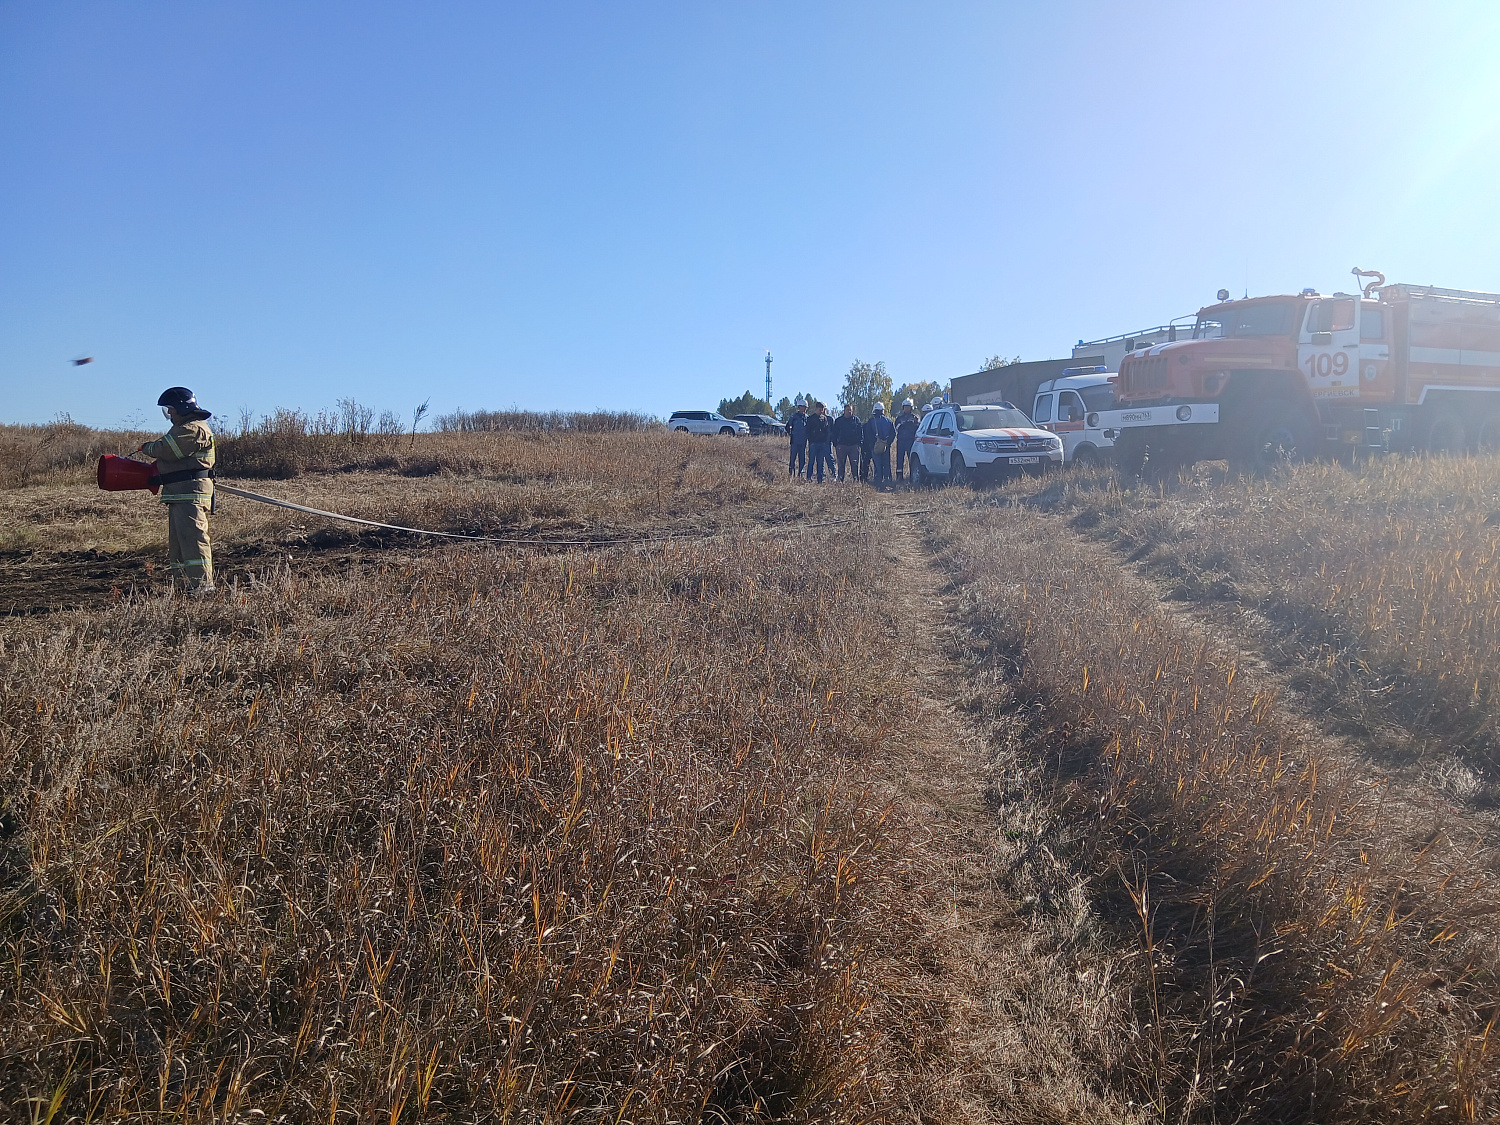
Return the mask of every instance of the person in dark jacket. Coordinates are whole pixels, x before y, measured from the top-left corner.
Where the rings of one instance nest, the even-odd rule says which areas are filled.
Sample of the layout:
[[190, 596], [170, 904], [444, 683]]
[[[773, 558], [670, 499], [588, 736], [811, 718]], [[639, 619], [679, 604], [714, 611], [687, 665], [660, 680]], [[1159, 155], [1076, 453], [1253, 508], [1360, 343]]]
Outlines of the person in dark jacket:
[[874, 442], [871, 424], [874, 419], [873, 409], [870, 417], [862, 424], [861, 433], [860, 454], [858, 464], [858, 479], [862, 482], [869, 482], [873, 462]]
[[834, 420], [832, 428], [832, 437], [837, 463], [837, 480], [845, 481], [847, 467], [852, 466], [857, 477], [863, 434], [863, 425], [854, 413], [852, 405], [846, 405], [838, 418]]
[[790, 450], [788, 468], [788, 475], [800, 475], [805, 473], [808, 440], [807, 433], [807, 410], [805, 401], [799, 395], [796, 405], [796, 410], [785, 422], [790, 441]]
[[806, 471], [807, 479], [812, 480], [815, 468], [817, 480], [821, 483], [824, 479], [824, 470], [825, 464], [832, 468], [831, 422], [825, 412], [824, 403], [814, 402], [812, 411], [806, 418], [806, 430], [809, 459]]
[[896, 427], [886, 416], [883, 403], [877, 401], [874, 405], [871, 417], [864, 425], [864, 446], [867, 458], [873, 465], [874, 484], [878, 487], [889, 484], [891, 477], [891, 447], [896, 435]]
[[829, 476], [833, 476], [835, 472], [835, 464], [834, 447], [832, 439], [832, 429], [835, 419], [829, 412], [826, 404], [819, 402], [817, 407], [828, 421], [829, 425], [829, 440], [826, 447], [826, 463]]
[[910, 453], [915, 441], [916, 432], [921, 418], [915, 413], [913, 400], [909, 398], [904, 401], [900, 412], [894, 422], [896, 437], [895, 475], [898, 480], [902, 479], [904, 470], [908, 464]]

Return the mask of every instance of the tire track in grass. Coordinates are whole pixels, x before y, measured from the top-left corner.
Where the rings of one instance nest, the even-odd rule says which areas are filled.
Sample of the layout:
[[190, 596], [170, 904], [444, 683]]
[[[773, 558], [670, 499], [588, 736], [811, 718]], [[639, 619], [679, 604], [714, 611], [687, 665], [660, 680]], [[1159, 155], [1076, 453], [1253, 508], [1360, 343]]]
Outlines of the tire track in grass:
[[[970, 674], [959, 662], [963, 629], [956, 611], [963, 593], [939, 567], [925, 535], [910, 518], [884, 518], [880, 541], [903, 588], [919, 592], [897, 600], [894, 641], [913, 667], [915, 706], [908, 722], [910, 770], [893, 780], [895, 802], [907, 812], [918, 854], [929, 857], [918, 904], [932, 954], [920, 992], [939, 996], [945, 1013], [941, 1044], [929, 1059], [925, 1101], [912, 1107], [917, 1118], [945, 1122], [1138, 1122], [1152, 1119], [1116, 1092], [1135, 1055], [1138, 1040], [1116, 951], [1100, 932], [1076, 872], [1034, 840], [1051, 814], [1032, 798], [1033, 782], [1021, 759], [1020, 724], [991, 707], [1000, 686]], [[872, 498], [870, 507], [882, 517], [912, 506], [900, 494]]]

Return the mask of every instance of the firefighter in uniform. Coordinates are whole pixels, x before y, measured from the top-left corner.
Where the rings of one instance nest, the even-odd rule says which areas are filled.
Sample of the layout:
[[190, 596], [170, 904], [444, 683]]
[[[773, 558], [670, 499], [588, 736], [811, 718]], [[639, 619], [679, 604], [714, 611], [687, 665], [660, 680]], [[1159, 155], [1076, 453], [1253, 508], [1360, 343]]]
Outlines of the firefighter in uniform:
[[157, 402], [172, 425], [167, 435], [142, 445], [139, 451], [157, 460], [157, 480], [161, 486], [161, 501], [167, 506], [169, 521], [169, 559], [175, 585], [179, 578], [184, 588], [206, 594], [214, 589], [209, 520], [213, 502], [215, 451], [214, 437], [207, 421], [212, 415], [199, 407], [192, 391], [182, 386], [166, 389]]

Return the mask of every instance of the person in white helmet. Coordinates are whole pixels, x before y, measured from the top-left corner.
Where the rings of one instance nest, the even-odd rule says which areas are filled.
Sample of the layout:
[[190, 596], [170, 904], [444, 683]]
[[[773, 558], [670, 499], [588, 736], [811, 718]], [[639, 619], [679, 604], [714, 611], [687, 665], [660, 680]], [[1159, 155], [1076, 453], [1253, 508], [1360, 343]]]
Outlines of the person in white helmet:
[[895, 427], [885, 413], [884, 403], [877, 401], [873, 404], [871, 416], [864, 425], [864, 448], [861, 480], [867, 479], [866, 467], [873, 465], [873, 482], [878, 489], [888, 486], [891, 481], [891, 447], [896, 435]]
[[894, 422], [896, 441], [895, 475], [897, 480], [901, 480], [909, 460], [910, 453], [915, 441], [916, 432], [921, 420], [915, 411], [913, 399], [908, 398], [903, 401], [901, 409]]

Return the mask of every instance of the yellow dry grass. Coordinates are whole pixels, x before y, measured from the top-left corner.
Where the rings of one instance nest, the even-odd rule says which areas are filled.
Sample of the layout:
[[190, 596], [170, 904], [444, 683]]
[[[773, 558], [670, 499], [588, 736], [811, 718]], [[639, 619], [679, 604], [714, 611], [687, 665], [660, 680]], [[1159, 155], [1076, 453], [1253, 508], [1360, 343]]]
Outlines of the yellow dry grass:
[[[3, 624], [0, 659], [0, 1115], [59, 1119], [693, 1121], [1055, 1120], [1065, 1105], [1124, 1121], [1482, 1121], [1497, 1112], [1495, 892], [1489, 822], [1440, 793], [1386, 778], [1297, 718], [1318, 676], [1361, 699], [1342, 713], [1403, 730], [1403, 749], [1490, 769], [1500, 462], [1395, 460], [1357, 471], [1313, 465], [1268, 483], [1200, 476], [1154, 491], [1123, 491], [1105, 474], [927, 495], [918, 501], [960, 619], [961, 716], [915, 725], [913, 655], [922, 626], [891, 593], [934, 578], [886, 549], [893, 533], [853, 485], [822, 490], [785, 480], [781, 444], [647, 432], [451, 434], [296, 445], [296, 475], [248, 486], [349, 514], [447, 530], [597, 540], [598, 548], [552, 554], [412, 542], [228, 501], [214, 524], [221, 544], [244, 560], [217, 599], [201, 602], [143, 593]], [[86, 550], [113, 557], [159, 550], [160, 513], [144, 494], [100, 495], [82, 465], [61, 464], [0, 495], [12, 558], [37, 572]], [[943, 767], [934, 739], [979, 739], [990, 733], [989, 845], [946, 841], [912, 795], [958, 807], [955, 776], [923, 783], [903, 771]], [[1234, 639], [1163, 605], [1158, 579], [1184, 598], [1240, 607]], [[343, 574], [282, 551], [323, 541], [378, 547]], [[941, 976], [964, 948], [1019, 976], [986, 992], [981, 967]], [[983, 908], [1017, 935], [1003, 956], [962, 911]], [[1278, 642], [1273, 671], [1255, 666], [1239, 644]]]
[[[885, 573], [857, 526], [551, 556], [452, 546], [344, 576], [282, 568], [202, 602], [141, 595], [92, 611], [13, 621], [0, 636], [0, 964], [0, 1117], [111, 1120], [881, 1120], [912, 1100], [909, 1082], [941, 1020], [908, 979], [921, 946], [897, 817], [878, 787], [896, 745], [905, 686], [875, 608]], [[718, 477], [693, 458], [707, 444], [662, 438], [682, 469], [677, 497], [723, 497], [709, 521], [743, 522], [742, 489], [763, 500], [776, 489], [749, 469], [751, 450], [717, 452]]]
[[1459, 824], [1443, 830], [1441, 803], [1397, 791], [1331, 755], [1286, 715], [1275, 683], [1241, 666], [1239, 654], [1163, 609], [1154, 591], [1082, 544], [1061, 520], [979, 498], [946, 496], [935, 521], [967, 597], [975, 667], [1000, 669], [1009, 688], [995, 706], [1018, 710], [1027, 720], [1035, 763], [1061, 817], [1031, 844], [1067, 851], [1090, 877], [1096, 907], [1119, 935], [1133, 936], [1140, 952], [1131, 986], [1147, 1039], [1136, 1091], [1168, 1120], [1477, 1120], [1493, 1115], [1500, 1073], [1488, 1041], [1496, 1011], [1493, 913], [1500, 901], [1488, 848]]
[[[718, 440], [656, 430], [624, 434], [443, 433], [370, 440], [359, 447], [333, 438], [323, 443], [350, 453], [348, 471], [299, 472], [289, 480], [238, 476], [234, 438], [221, 442], [220, 481], [281, 499], [377, 521], [462, 533], [567, 537], [635, 536], [649, 530], [699, 532], [720, 526], [727, 511], [739, 519], [747, 505], [767, 517], [784, 509], [784, 447], [773, 439]], [[0, 552], [43, 557], [61, 552], [141, 553], [163, 542], [165, 520], [147, 492], [103, 493], [93, 483], [93, 460], [100, 451], [124, 454], [138, 446], [140, 436], [101, 433], [81, 445], [89, 460], [37, 476], [28, 486], [0, 489]], [[350, 536], [354, 525], [329, 525], [314, 518], [225, 496], [214, 519], [215, 539], [229, 548], [244, 541], [296, 543], [319, 529]]]
[[[1182, 1119], [1479, 1120], [1493, 1117], [1500, 1078], [1489, 1044], [1498, 1011], [1492, 819], [1463, 805], [1487, 798], [1492, 767], [1495, 552], [1500, 460], [1392, 459], [1356, 468], [1308, 464], [1272, 480], [1244, 481], [1209, 470], [1165, 484], [1122, 490], [1109, 474], [1066, 476], [986, 494], [945, 494], [934, 501], [975, 633], [974, 668], [1001, 676], [999, 711], [1025, 719], [1035, 740], [1035, 768], [1058, 815], [1044, 841], [1090, 875], [1103, 919], [1135, 930], [1145, 972], [1134, 981], [1143, 1022], [1156, 1029], [1156, 1064], [1139, 1067], [1140, 1093]], [[1385, 779], [1365, 762], [1395, 756], [1466, 762]], [[1168, 609], [1162, 593], [1205, 605], [1202, 625]], [[1275, 675], [1258, 666], [1259, 647], [1266, 644]]]
[[1048, 498], [1170, 583], [1175, 597], [1254, 611], [1239, 624], [1260, 634], [1277, 662], [1292, 671], [1296, 684], [1381, 760], [1394, 764], [1423, 761], [1462, 794], [1489, 801], [1500, 752], [1500, 457], [1391, 457], [1352, 469], [1332, 464], [1310, 464], [1269, 482], [1223, 479], [1203, 469], [1191, 479], [1133, 492], [1090, 485]]

